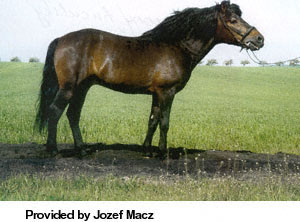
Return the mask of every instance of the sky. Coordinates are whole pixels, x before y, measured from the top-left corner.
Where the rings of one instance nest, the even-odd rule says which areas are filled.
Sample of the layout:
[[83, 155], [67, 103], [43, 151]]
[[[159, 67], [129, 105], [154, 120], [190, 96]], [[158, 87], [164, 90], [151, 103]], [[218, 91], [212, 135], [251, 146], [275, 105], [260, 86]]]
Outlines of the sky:
[[[128, 36], [137, 36], [152, 28], [176, 10], [180, 10], [190, 7], [209, 7], [214, 5], [218, 0], [0, 0], [0, 55], [1, 61], [9, 61], [12, 57], [17, 56], [26, 62], [31, 57], [37, 57], [44, 62], [48, 45], [52, 40], [69, 32], [87, 28], [93, 28], [108, 31], [117, 34]], [[233, 0], [230, 2], [238, 4], [243, 12], [243, 19], [251, 25], [255, 26], [265, 37], [265, 47], [256, 53], [259, 58], [268, 62], [274, 62], [300, 57], [300, 0]], [[215, 47], [204, 59], [205, 62], [209, 59], [217, 59], [220, 64], [229, 59], [233, 59], [235, 65], [239, 65], [240, 61], [246, 59], [251, 61], [245, 51], [241, 52], [239, 47], [222, 44]]]

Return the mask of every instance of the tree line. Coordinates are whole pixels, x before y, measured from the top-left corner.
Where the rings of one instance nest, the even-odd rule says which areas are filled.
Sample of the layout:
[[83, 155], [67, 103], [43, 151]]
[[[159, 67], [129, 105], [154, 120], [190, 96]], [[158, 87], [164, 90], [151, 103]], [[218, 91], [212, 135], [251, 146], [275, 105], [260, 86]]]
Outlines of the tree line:
[[[40, 62], [39, 58], [35, 57], [30, 57], [32, 58], [29, 58], [28, 62], [33, 63], [39, 63]], [[11, 57], [10, 62], [22, 62], [20, 58], [17, 56], [16, 56], [12, 58]]]
[[[206, 61], [205, 65], [210, 66], [218, 65], [219, 64], [217, 60], [215, 59], [210, 59]], [[299, 59], [296, 59], [289, 61], [288, 66], [300, 66], [300, 61]], [[228, 66], [232, 66], [234, 63], [235, 62], [231, 59], [227, 60], [226, 59], [223, 63], [223, 65]], [[251, 64], [249, 60], [243, 60], [239, 63], [243, 66], [245, 66]], [[260, 65], [264, 67], [265, 66], [270, 64], [266, 61], [260, 61], [259, 64]], [[285, 62], [277, 62], [273, 64], [277, 66], [284, 66], [285, 64]], [[202, 61], [198, 64], [200, 65], [204, 64], [204, 61]]]

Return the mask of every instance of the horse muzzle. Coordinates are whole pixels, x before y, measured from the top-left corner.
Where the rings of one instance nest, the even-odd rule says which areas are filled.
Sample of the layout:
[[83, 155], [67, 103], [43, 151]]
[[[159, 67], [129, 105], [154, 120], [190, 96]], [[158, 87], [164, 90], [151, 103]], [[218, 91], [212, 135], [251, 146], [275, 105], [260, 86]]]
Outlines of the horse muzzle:
[[256, 51], [260, 49], [264, 46], [264, 37], [260, 34], [258, 34], [254, 36], [249, 36], [246, 38], [245, 39], [243, 43], [243, 47], [247, 49], [250, 49], [252, 51]]

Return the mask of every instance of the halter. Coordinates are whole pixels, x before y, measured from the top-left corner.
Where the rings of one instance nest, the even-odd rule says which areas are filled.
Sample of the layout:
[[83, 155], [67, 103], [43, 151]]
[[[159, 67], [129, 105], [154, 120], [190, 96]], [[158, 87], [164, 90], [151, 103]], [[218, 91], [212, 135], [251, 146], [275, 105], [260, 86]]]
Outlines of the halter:
[[[245, 48], [249, 47], [244, 43], [243, 42], [246, 38], [247, 37], [248, 37], [253, 30], [256, 29], [254, 26], [250, 26], [250, 27], [245, 34], [243, 34], [238, 30], [234, 28], [228, 26], [225, 21], [223, 17], [224, 16], [219, 15], [219, 17], [223, 23], [224, 27], [229, 31], [237, 42], [241, 45], [242, 49]], [[240, 41], [234, 34], [235, 33], [242, 37]]]

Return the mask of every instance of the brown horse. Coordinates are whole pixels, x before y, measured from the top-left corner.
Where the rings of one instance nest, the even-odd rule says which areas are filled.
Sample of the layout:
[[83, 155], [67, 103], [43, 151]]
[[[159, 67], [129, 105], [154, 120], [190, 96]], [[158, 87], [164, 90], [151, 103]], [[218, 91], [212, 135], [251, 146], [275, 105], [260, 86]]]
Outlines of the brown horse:
[[67, 115], [73, 135], [75, 147], [80, 150], [84, 146], [79, 126], [80, 113], [88, 90], [92, 85], [97, 84], [125, 93], [139, 93], [152, 95], [152, 106], [148, 126], [148, 131], [143, 145], [146, 149], [151, 147], [153, 135], [159, 123], [160, 131], [159, 148], [163, 156], [167, 150], [167, 134], [169, 127], [169, 118], [172, 104], [175, 94], [184, 88], [189, 79], [194, 68], [216, 44], [225, 43], [252, 50], [257, 50], [264, 46], [264, 38], [260, 33], [241, 18], [241, 10], [238, 6], [227, 1], [221, 3], [209, 8], [188, 8], [180, 12], [176, 12], [151, 30], [138, 37], [125, 37], [98, 30], [88, 29], [77, 31], [56, 39], [49, 46], [43, 73], [38, 110], [36, 118], [36, 125], [41, 132], [48, 125], [48, 137], [46, 146], [48, 151], [55, 153], [57, 152], [56, 136], [57, 132], [57, 124], [64, 110], [68, 106]]

